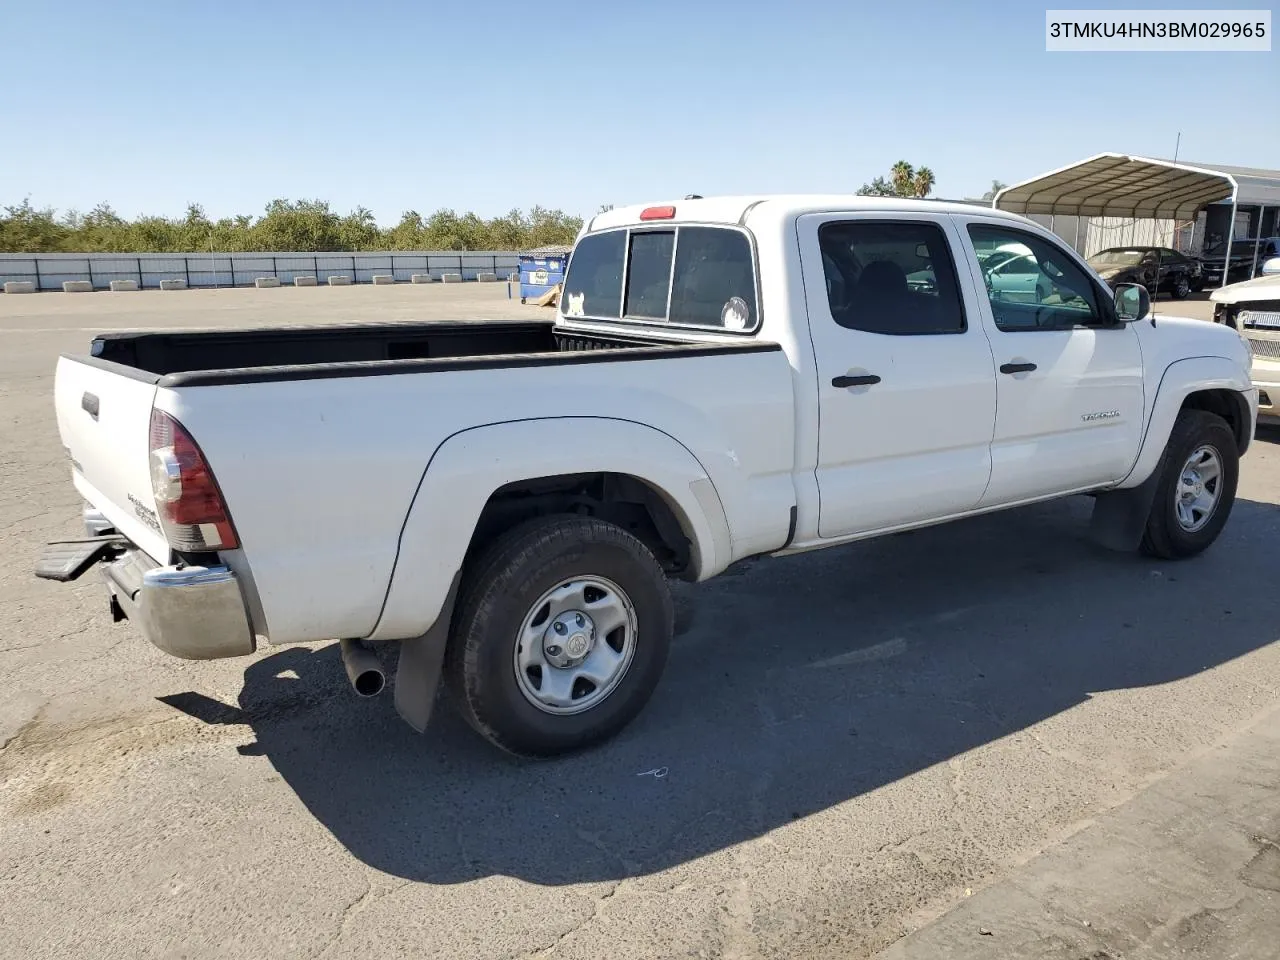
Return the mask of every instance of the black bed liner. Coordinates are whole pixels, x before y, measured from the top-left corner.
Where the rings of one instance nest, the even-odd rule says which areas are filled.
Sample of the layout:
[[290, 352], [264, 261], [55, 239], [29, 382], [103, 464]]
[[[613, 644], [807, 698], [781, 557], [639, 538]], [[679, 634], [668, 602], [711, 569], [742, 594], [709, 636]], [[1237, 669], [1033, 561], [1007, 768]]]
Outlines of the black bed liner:
[[166, 387], [220, 385], [288, 380], [386, 375], [416, 372], [515, 367], [665, 358], [779, 350], [778, 344], [748, 339], [731, 342], [698, 343], [665, 336], [631, 337], [557, 331], [551, 321], [474, 321], [306, 326], [256, 329], [105, 333], [94, 338], [90, 356], [72, 356], [77, 360]]

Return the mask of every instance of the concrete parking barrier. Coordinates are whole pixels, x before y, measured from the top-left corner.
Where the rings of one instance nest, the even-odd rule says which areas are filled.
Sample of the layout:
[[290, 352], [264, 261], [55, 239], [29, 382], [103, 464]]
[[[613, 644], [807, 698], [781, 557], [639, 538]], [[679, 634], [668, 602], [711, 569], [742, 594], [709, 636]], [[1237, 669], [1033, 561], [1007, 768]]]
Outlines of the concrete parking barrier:
[[497, 274], [492, 272], [479, 272], [476, 278], [478, 282], [497, 282], [498, 278]]
[[272, 276], [262, 276], [255, 278], [254, 283], [255, 287], [260, 289], [271, 288], [277, 288], [281, 285], [278, 277]]
[[138, 280], [114, 280], [109, 283], [110, 292], [133, 292], [139, 290]]
[[8, 281], [4, 283], [4, 292], [8, 294], [31, 293], [35, 293], [35, 283], [32, 281]]
[[167, 290], [183, 290], [187, 289], [187, 282], [183, 279], [160, 280], [159, 286], [162, 291]]
[[416, 284], [430, 283], [433, 282], [433, 277], [429, 274], [412, 274], [410, 279], [411, 283]]
[[70, 293], [76, 293], [93, 292], [94, 287], [91, 281], [85, 280], [74, 280], [70, 281], [64, 281], [62, 285], [63, 292]]
[[318, 285], [318, 281], [316, 277], [312, 276], [296, 276], [293, 280], [295, 287], [314, 287]]
[[443, 273], [440, 280], [444, 283], [458, 283], [463, 281], [463, 277], [461, 273]]
[[327, 282], [329, 286], [336, 286], [351, 285], [351, 278], [344, 275], [332, 275], [327, 278]]
[[371, 279], [374, 285], [388, 285], [396, 283], [394, 275], [384, 275], [374, 274]]

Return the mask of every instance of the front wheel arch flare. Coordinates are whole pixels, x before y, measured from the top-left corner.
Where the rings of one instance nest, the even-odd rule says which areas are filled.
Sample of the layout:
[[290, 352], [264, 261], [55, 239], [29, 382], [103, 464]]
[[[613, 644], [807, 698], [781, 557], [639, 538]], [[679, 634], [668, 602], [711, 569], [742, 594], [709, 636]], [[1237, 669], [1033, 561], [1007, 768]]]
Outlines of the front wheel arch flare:
[[1152, 475], [1160, 461], [1178, 415], [1192, 396], [1210, 392], [1233, 395], [1231, 400], [1243, 413], [1235, 428], [1238, 452], [1243, 456], [1253, 436], [1253, 423], [1244, 394], [1251, 386], [1246, 369], [1238, 362], [1219, 355], [1179, 359], [1168, 366], [1161, 377], [1149, 412], [1142, 444], [1130, 473], [1116, 488], [1127, 489], [1139, 486]]

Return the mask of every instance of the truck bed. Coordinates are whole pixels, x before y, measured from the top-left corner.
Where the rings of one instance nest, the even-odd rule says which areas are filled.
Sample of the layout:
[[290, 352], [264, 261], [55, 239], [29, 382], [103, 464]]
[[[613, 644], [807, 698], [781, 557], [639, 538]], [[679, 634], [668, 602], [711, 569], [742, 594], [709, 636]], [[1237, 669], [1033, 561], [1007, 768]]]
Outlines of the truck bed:
[[90, 356], [74, 358], [167, 387], [191, 386], [464, 369], [616, 359], [639, 359], [778, 348], [758, 341], [701, 343], [661, 336], [634, 338], [558, 332], [550, 321], [476, 321], [308, 326], [238, 330], [204, 330], [151, 333], [103, 333], [93, 340]]

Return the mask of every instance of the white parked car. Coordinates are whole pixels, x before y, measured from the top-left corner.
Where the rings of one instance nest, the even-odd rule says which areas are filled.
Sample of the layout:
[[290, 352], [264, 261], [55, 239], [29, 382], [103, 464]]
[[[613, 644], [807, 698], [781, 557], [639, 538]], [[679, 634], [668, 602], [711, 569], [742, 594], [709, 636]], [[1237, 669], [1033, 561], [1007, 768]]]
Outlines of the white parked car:
[[1049, 299], [1053, 292], [1053, 286], [1039, 265], [1030, 248], [1020, 243], [1002, 244], [985, 256], [980, 255], [985, 283], [990, 294], [999, 299], [1036, 303]]
[[1258, 392], [1258, 415], [1259, 421], [1280, 424], [1280, 256], [1263, 262], [1259, 277], [1214, 290], [1210, 298], [1215, 304], [1214, 320], [1235, 328], [1247, 341], [1252, 354], [1251, 378]]
[[[247, 655], [259, 645], [343, 639], [344, 660], [358, 690], [373, 694], [382, 683], [370, 646], [399, 645], [395, 706], [417, 728], [425, 726], [442, 672], [463, 715], [490, 741], [519, 754], [550, 755], [607, 739], [639, 713], [660, 680], [675, 624], [669, 579], [708, 580], [743, 558], [812, 550], [1072, 494], [1094, 493], [1093, 534], [1106, 545], [1172, 559], [1198, 554], [1217, 538], [1233, 506], [1240, 458], [1253, 438], [1257, 399], [1244, 340], [1223, 326], [1150, 315], [1146, 290], [1127, 284], [1112, 292], [1074, 252], [1030, 220], [969, 205], [851, 196], [692, 199], [600, 213], [574, 246], [557, 320], [110, 334], [57, 364], [55, 408], [74, 483], [86, 500], [91, 543], [52, 545], [38, 575], [67, 580], [100, 562], [116, 617], [133, 619], [156, 646], [188, 659]], [[1050, 302], [1020, 302], [988, 293], [977, 252], [1020, 243], [1056, 294]]]

